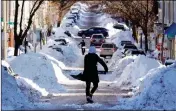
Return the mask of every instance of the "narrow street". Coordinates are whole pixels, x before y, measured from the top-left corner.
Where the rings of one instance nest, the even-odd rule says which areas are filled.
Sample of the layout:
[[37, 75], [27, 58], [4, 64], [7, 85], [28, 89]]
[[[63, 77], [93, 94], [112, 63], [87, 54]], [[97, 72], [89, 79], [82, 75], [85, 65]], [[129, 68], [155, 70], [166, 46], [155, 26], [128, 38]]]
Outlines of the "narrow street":
[[[65, 85], [63, 86], [67, 89], [67, 93], [61, 93], [55, 94], [49, 97], [44, 97], [40, 100], [43, 101], [49, 102], [54, 104], [58, 104], [58, 110], [62, 110], [60, 109], [67, 110], [71, 109], [76, 110], [78, 110], [77, 106], [76, 108], [72, 107], [72, 105], [77, 105], [81, 108], [79, 109], [90, 110], [95, 109], [95, 107], [91, 107], [91, 105], [98, 104], [101, 106], [96, 108], [100, 110], [101, 110], [109, 108], [116, 105], [118, 97], [120, 97], [127, 98], [131, 96], [129, 93], [130, 91], [121, 90], [118, 88], [112, 88], [108, 86], [109, 84], [109, 82], [105, 83], [100, 82], [98, 90], [94, 93], [94, 98], [93, 96], [94, 103], [92, 104], [86, 104], [85, 88], [85, 84], [69, 85]], [[70, 108], [69, 106], [70, 104]]]
[[[2, 10], [1, 19], [1, 36], [2, 41], [1, 68], [1, 100], [1, 104], [2, 110], [84, 110], [172, 110], [176, 110], [176, 86], [175, 82], [176, 74], [176, 18], [176, 1], [167, 1], [149, 0], [141, 1], [131, 0], [130, 2], [121, 0], [114, 1], [108, 0], [104, 1], [100, 0], [93, 1], [67, 0], [37, 0], [31, 1], [21, 0], [7, 1], [3, 0], [1, 3]], [[94, 82], [96, 88], [94, 94], [85, 95], [88, 93], [89, 83], [86, 82], [91, 82], [90, 93]], [[99, 84], [95, 81], [99, 80]]]

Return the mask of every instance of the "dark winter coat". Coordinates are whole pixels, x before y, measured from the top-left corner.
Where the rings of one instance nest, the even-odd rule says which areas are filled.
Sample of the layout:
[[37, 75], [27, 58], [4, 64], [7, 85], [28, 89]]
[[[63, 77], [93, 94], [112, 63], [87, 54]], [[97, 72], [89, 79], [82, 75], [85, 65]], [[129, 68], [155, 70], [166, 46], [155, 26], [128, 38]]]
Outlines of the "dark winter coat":
[[82, 48], [83, 47], [85, 46], [85, 42], [84, 41], [80, 42], [79, 46], [80, 44]]
[[94, 53], [87, 53], [89, 54], [85, 55], [84, 62], [84, 67], [83, 76], [85, 81], [94, 82], [99, 82], [98, 72], [97, 67], [97, 63], [99, 62], [104, 68], [106, 73], [107, 71], [108, 73], [108, 68], [104, 61], [96, 54]]

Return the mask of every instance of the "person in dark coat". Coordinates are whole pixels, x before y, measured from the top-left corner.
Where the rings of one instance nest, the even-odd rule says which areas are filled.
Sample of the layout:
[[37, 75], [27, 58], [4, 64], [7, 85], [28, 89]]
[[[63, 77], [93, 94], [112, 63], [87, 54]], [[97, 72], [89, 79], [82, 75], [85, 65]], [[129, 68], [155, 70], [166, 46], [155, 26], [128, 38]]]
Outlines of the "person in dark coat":
[[[106, 73], [107, 71], [108, 73], [108, 68], [104, 61], [96, 54], [96, 50], [95, 46], [90, 46], [88, 54], [85, 55], [84, 62], [84, 69], [83, 74], [84, 80], [86, 83], [86, 94], [87, 102], [91, 103], [93, 102], [92, 98], [93, 94], [96, 90], [98, 88], [99, 78], [98, 74], [97, 65], [98, 61], [104, 68]], [[93, 87], [90, 92], [90, 86], [92, 81], [93, 85]]]
[[78, 44], [81, 45], [82, 53], [83, 56], [85, 52], [85, 41], [83, 40]]

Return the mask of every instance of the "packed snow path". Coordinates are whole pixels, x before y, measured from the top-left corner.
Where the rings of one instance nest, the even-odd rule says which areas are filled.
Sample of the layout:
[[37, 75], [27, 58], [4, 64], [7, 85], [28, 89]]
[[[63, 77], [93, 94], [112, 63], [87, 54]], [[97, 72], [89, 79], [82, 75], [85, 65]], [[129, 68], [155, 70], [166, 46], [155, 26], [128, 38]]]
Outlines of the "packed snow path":
[[[131, 95], [127, 94], [130, 92], [126, 90], [120, 90], [120, 88], [113, 88], [109, 87], [108, 82], [106, 83], [100, 82], [98, 90], [94, 93], [94, 98], [93, 96], [94, 103], [92, 104], [86, 104], [85, 88], [85, 84], [80, 84], [68, 85], [64, 85], [67, 90], [67, 93], [59, 93], [51, 95], [52, 96], [44, 97], [40, 100], [44, 102], [49, 102], [52, 104], [57, 104], [58, 106], [57, 110], [58, 109], [67, 109], [65, 110], [74, 109], [82, 109], [86, 110], [100, 109], [107, 109], [111, 107], [116, 105], [118, 97], [130, 97]], [[75, 107], [76, 106], [78, 107]]]

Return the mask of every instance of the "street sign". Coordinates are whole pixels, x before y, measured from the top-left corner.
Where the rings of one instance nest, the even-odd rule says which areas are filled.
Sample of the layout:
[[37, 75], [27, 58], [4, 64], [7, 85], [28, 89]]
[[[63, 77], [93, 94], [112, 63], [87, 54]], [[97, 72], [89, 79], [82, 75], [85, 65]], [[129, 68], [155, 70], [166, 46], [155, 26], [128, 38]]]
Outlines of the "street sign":
[[8, 24], [10, 25], [14, 25], [14, 22], [10, 22], [9, 20]]

